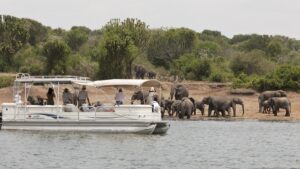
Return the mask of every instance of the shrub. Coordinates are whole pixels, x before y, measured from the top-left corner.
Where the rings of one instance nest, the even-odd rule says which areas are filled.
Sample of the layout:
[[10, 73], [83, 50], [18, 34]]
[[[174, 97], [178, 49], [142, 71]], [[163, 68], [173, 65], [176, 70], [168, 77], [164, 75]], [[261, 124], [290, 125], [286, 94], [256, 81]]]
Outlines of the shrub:
[[0, 88], [2, 88], [12, 86], [13, 82], [14, 82], [15, 78], [14, 76], [3, 76], [1, 77], [0, 78]]

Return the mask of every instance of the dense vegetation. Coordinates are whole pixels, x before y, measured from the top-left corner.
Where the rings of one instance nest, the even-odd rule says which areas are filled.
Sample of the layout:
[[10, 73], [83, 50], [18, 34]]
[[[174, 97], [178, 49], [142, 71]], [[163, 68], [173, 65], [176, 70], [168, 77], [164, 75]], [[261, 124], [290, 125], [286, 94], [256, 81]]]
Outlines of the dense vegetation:
[[[282, 36], [273, 36], [252, 34], [248, 35], [235, 35], [231, 39], [223, 35], [219, 31], [206, 30], [199, 32], [186, 28], [169, 28], [149, 29], [147, 24], [137, 19], [130, 19], [122, 20], [114, 19], [98, 30], [94, 30], [81, 26], [74, 26], [69, 30], [53, 29], [33, 20], [0, 15], [0, 72], [27, 72], [34, 75], [47, 74], [67, 74], [87, 76], [97, 79], [122, 78], [133, 78], [133, 65], [143, 65], [147, 70], [151, 70], [165, 77], [176, 75], [183, 79], [192, 80], [205, 80], [217, 82], [233, 82], [233, 87], [240, 87], [253, 88], [258, 90], [277, 89], [300, 90], [300, 41]], [[7, 78], [1, 80], [7, 82]]]

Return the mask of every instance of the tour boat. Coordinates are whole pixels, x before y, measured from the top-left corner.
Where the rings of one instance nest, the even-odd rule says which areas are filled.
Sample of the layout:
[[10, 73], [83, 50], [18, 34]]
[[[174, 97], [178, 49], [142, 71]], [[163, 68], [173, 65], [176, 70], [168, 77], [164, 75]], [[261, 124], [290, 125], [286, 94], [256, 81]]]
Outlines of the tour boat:
[[[27, 99], [30, 93], [32, 86], [47, 86], [53, 88], [56, 96], [56, 103], [61, 103], [59, 94], [63, 85], [82, 86], [82, 85], [99, 88], [104, 87], [124, 87], [128, 86], [141, 87], [156, 87], [160, 89], [161, 85], [158, 80], [124, 79], [118, 79], [91, 81], [87, 77], [67, 76], [31, 76], [28, 74], [17, 74], [14, 82], [13, 93], [14, 102], [8, 103], [4, 103], [1, 105], [2, 109], [0, 121], [2, 129], [39, 130], [81, 131], [97, 132], [102, 133], [129, 133], [152, 134], [165, 134], [169, 128], [169, 122], [162, 120], [160, 112], [152, 112], [152, 105], [139, 105], [135, 104], [123, 105], [115, 105], [113, 98], [110, 104], [103, 104], [100, 106], [90, 106], [84, 105], [79, 108], [73, 104], [37, 105], [28, 104]], [[18, 93], [24, 93], [24, 99], [20, 99]]]

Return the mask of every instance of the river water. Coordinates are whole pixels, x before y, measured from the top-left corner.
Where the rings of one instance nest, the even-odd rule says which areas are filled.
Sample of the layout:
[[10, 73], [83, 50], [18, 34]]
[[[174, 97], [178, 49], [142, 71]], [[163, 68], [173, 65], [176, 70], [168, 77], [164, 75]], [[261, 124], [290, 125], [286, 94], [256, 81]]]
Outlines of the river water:
[[300, 123], [282, 122], [269, 122], [247, 121], [232, 122], [228, 121], [171, 121], [171, 128], [165, 136], [155, 135], [113, 134], [102, 134], [79, 132], [62, 132], [54, 131], [50, 132], [16, 131], [8, 131], [4, 130], [0, 131], [0, 169], [51, 169], [57, 168], [70, 169], [79, 169], [83, 168], [92, 169], [100, 168], [119, 169], [141, 169], [139, 168], [159, 169], [164, 168], [169, 169], [191, 169], [202, 168], [206, 169], [223, 168], [263, 169], [276, 168], [300, 168]]

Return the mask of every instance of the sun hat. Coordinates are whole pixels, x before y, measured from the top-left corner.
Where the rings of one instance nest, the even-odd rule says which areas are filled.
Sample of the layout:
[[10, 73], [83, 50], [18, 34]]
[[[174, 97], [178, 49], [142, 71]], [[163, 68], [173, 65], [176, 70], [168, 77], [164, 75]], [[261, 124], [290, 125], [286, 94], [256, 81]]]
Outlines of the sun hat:
[[156, 91], [155, 90], [154, 87], [151, 87], [150, 90], [152, 92]]

